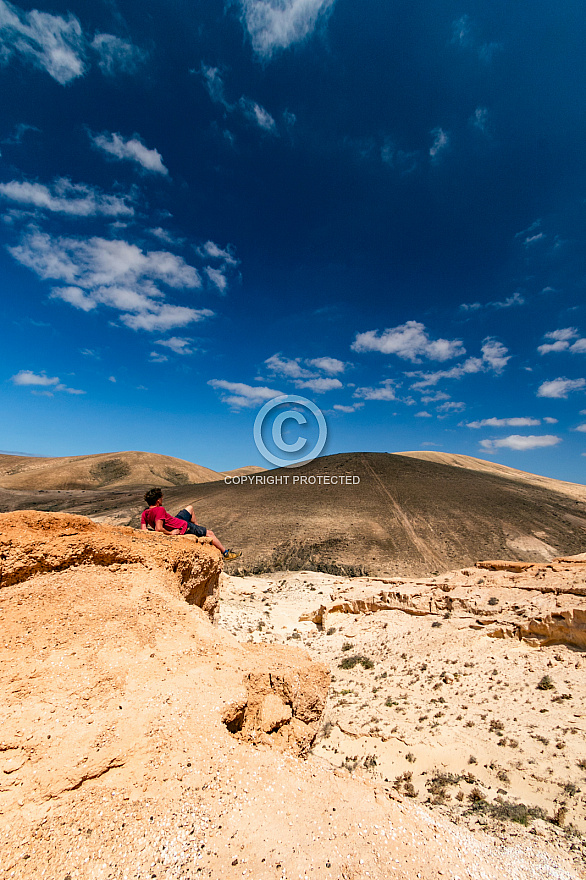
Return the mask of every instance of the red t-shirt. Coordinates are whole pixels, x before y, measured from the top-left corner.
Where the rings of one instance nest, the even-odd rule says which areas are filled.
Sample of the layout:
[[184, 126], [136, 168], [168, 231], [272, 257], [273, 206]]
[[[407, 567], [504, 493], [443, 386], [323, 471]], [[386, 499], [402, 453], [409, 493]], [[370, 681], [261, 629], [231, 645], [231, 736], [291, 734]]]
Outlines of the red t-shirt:
[[141, 526], [146, 524], [156, 530], [156, 520], [163, 520], [163, 527], [169, 530], [178, 529], [183, 536], [188, 529], [188, 524], [183, 520], [169, 515], [163, 506], [156, 506], [144, 510], [141, 517]]

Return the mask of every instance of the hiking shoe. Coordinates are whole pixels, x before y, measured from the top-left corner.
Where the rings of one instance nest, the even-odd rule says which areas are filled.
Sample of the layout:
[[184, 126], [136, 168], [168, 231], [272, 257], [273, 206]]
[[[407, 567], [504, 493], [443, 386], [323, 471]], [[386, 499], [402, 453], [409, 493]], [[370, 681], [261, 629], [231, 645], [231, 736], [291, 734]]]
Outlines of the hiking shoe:
[[242, 551], [238, 551], [227, 549], [223, 554], [224, 559], [227, 561], [231, 561], [238, 558], [242, 556]]

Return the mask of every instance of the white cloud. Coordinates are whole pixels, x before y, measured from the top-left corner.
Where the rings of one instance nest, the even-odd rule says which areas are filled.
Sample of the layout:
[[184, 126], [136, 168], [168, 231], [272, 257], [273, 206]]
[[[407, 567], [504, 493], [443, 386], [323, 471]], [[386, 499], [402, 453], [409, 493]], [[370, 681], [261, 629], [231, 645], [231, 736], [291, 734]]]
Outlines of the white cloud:
[[378, 387], [360, 387], [356, 389], [353, 396], [359, 398], [366, 400], [373, 400], [392, 401], [397, 400], [393, 379], [388, 379], [381, 382]]
[[333, 375], [344, 372], [346, 365], [345, 363], [335, 358], [327, 357], [320, 357], [318, 358], [310, 359], [306, 361], [309, 365], [314, 367], [321, 371]]
[[256, 124], [259, 128], [271, 133], [277, 133], [277, 130], [275, 121], [268, 111], [258, 103], [249, 98], [243, 96], [240, 100], [239, 104], [245, 116]]
[[574, 429], [574, 430], [578, 432], [586, 433], [586, 424], [582, 424], [578, 426]]
[[240, 112], [243, 116], [265, 132], [278, 135], [276, 122], [269, 112], [260, 104], [247, 96], [242, 96], [237, 102], [232, 103], [227, 99], [224, 81], [218, 68], [207, 66], [202, 63], [201, 70], [208, 93], [213, 102], [220, 105], [229, 113]]
[[227, 279], [221, 270], [207, 266], [204, 271], [211, 283], [222, 293], [226, 291], [228, 284]]
[[333, 409], [343, 413], [351, 413], [357, 411], [363, 407], [363, 403], [357, 403], [353, 405], [346, 405], [334, 404]]
[[242, 408], [246, 407], [250, 408], [259, 406], [267, 401], [276, 397], [282, 396], [283, 392], [261, 386], [251, 386], [244, 383], [236, 383], [223, 380], [211, 379], [207, 384], [221, 392], [228, 392], [228, 394], [222, 394], [222, 401], [236, 408]]
[[84, 395], [86, 392], [82, 390], [71, 388], [60, 382], [58, 377], [48, 377], [45, 372], [37, 374], [29, 370], [22, 370], [11, 378], [12, 383], [17, 386], [22, 386], [36, 388], [41, 387], [47, 389], [45, 392], [37, 392], [33, 391], [33, 393], [42, 394], [46, 396], [53, 396], [54, 391], [67, 393], [73, 395]]
[[443, 361], [466, 354], [461, 340], [431, 339], [422, 323], [415, 321], [409, 321], [404, 324], [393, 328], [388, 328], [381, 332], [376, 330], [359, 333], [351, 347], [355, 352], [376, 351], [386, 354], [394, 354], [401, 358], [409, 360], [415, 363], [420, 363], [423, 357], [433, 360]]
[[62, 86], [86, 72], [85, 56], [85, 40], [79, 20], [70, 13], [67, 17], [57, 16], [35, 10], [25, 12], [10, 3], [0, 0], [0, 42], [3, 60], [7, 61], [14, 55], [18, 55], [21, 59], [46, 72]]
[[411, 387], [415, 390], [425, 390], [444, 379], [462, 379], [465, 375], [490, 371], [500, 374], [510, 358], [504, 345], [491, 337], [487, 337], [481, 345], [482, 358], [472, 357], [468, 358], [462, 363], [448, 370], [442, 370], [430, 373], [416, 372], [406, 374], [410, 377], [421, 377]]
[[298, 387], [308, 387], [316, 391], [327, 390], [343, 386], [338, 380], [334, 380], [320, 376], [320, 372], [331, 376], [341, 373], [345, 370], [346, 364], [338, 359], [329, 357], [321, 357], [310, 359], [296, 358], [292, 359], [283, 357], [278, 353], [265, 360], [265, 364], [271, 373], [293, 380], [311, 380], [317, 384], [313, 385], [309, 382], [305, 384], [296, 383]]
[[85, 311], [90, 311], [101, 305], [116, 309], [122, 313], [120, 320], [133, 330], [167, 331], [175, 327], [181, 327], [214, 315], [209, 309], [199, 309], [166, 303], [160, 284], [175, 289], [196, 289], [202, 287], [198, 271], [182, 258], [167, 251], [143, 251], [135, 245], [122, 240], [109, 240], [97, 237], [87, 239], [52, 236], [33, 229], [23, 236], [19, 245], [8, 249], [15, 259], [32, 270], [42, 279], [60, 282], [62, 286], [53, 288], [51, 295]]
[[448, 401], [436, 407], [438, 412], [444, 413], [453, 412], [461, 412], [466, 408], [466, 404], [464, 402]]
[[308, 370], [302, 366], [302, 358], [292, 359], [281, 357], [279, 353], [265, 359], [265, 364], [273, 374], [282, 376], [291, 379], [307, 379], [316, 378], [315, 372]]
[[478, 302], [472, 303], [464, 303], [460, 305], [460, 310], [474, 312], [483, 309], [496, 309], [494, 310], [507, 309], [516, 306], [521, 306], [525, 304], [525, 299], [519, 292], [515, 292], [509, 297], [503, 301], [493, 301], [482, 304]]
[[165, 340], [162, 339], [154, 341], [159, 345], [169, 348], [175, 353], [179, 355], [185, 355], [192, 354], [191, 341], [187, 339], [173, 336]]
[[138, 164], [147, 171], [164, 175], [168, 175], [168, 170], [163, 163], [159, 150], [147, 148], [136, 133], [132, 138], [124, 139], [119, 133], [103, 134], [90, 134], [90, 138], [97, 148], [120, 160], [129, 160]]
[[110, 376], [109, 378], [108, 376], [108, 381], [114, 384], [116, 384], [117, 381], [115, 376]]
[[284, 49], [295, 43], [303, 41], [313, 32], [320, 18], [324, 17], [333, 7], [335, 0], [239, 0], [242, 17], [251, 39], [254, 51], [263, 58], [269, 58], [277, 50]]
[[169, 358], [165, 355], [155, 351], [151, 351], [149, 359], [151, 363], [163, 363], [168, 362]]
[[550, 398], [567, 398], [569, 393], [573, 391], [583, 390], [586, 386], [586, 379], [582, 378], [573, 380], [562, 377], [552, 380], [544, 382], [539, 388], [536, 396]]
[[488, 452], [493, 452], [500, 448], [506, 448], [517, 451], [521, 451], [554, 446], [561, 442], [561, 438], [554, 435], [511, 435], [508, 437], [496, 440], [485, 439], [480, 442], [481, 448]]
[[140, 61], [144, 60], [145, 54], [128, 42], [109, 34], [97, 34], [90, 44], [78, 19], [71, 12], [64, 16], [54, 15], [34, 9], [26, 12], [5, 0], [0, 0], [0, 62], [6, 64], [14, 57], [48, 73], [58, 84], [65, 85], [84, 75], [88, 71], [87, 55], [90, 48], [97, 52], [99, 59], [98, 64], [104, 74], [113, 75], [118, 72], [133, 72]]
[[127, 202], [127, 198], [103, 194], [100, 190], [83, 184], [74, 184], [69, 179], [58, 178], [49, 186], [38, 183], [12, 181], [0, 184], [0, 195], [9, 200], [28, 207], [73, 216], [133, 216], [134, 210]]
[[98, 65], [104, 75], [113, 77], [119, 73], [132, 74], [146, 61], [147, 53], [130, 42], [110, 34], [99, 33], [95, 36], [91, 43], [91, 47], [98, 55]]
[[529, 417], [497, 418], [493, 417], [477, 421], [467, 423], [467, 427], [476, 429], [484, 427], [522, 427], [537, 426], [541, 424], [541, 420]]
[[343, 385], [339, 379], [326, 377], [317, 377], [319, 378], [304, 380], [295, 380], [295, 386], [298, 388], [307, 388], [317, 393], [323, 393], [331, 390], [343, 388]]
[[200, 254], [210, 259], [218, 259], [223, 263], [229, 265], [237, 265], [238, 261], [233, 255], [230, 249], [230, 245], [224, 249], [219, 246], [212, 241], [207, 241], [200, 249]]
[[507, 354], [507, 349], [504, 345], [493, 338], [488, 337], [484, 340], [481, 348], [483, 361], [493, 370], [498, 374], [505, 368], [511, 356]]
[[543, 355], [553, 352], [557, 352], [568, 351], [572, 353], [586, 353], [586, 338], [575, 338], [579, 336], [579, 331], [573, 327], [569, 328], [563, 328], [544, 334], [544, 338], [553, 341], [542, 344], [538, 347], [538, 351]]
[[439, 127], [432, 130], [431, 134], [433, 135], [434, 140], [429, 150], [429, 154], [432, 160], [438, 160], [442, 153], [449, 147], [450, 141], [449, 134], [440, 127]]
[[547, 424], [556, 424], [558, 423], [558, 419], [550, 417], [544, 417], [543, 421]]
[[542, 220], [537, 220], [526, 229], [516, 233], [515, 238], [521, 240], [523, 244], [526, 248], [530, 248], [541, 242], [545, 241], [546, 237], [541, 228]]
[[11, 381], [18, 386], [56, 386], [60, 381], [58, 377], [48, 377], [45, 373], [37, 374], [28, 370], [22, 370], [12, 377]]
[[422, 418], [433, 418], [432, 414], [426, 411], [420, 411], [415, 414], [415, 417]]

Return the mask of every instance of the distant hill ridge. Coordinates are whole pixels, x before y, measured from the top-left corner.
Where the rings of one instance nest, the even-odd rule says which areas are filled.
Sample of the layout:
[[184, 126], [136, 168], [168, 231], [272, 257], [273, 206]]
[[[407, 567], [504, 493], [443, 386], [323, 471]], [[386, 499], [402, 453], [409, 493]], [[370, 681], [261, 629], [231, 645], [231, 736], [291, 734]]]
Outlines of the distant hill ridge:
[[223, 479], [223, 475], [208, 468], [169, 456], [137, 451], [125, 451], [111, 453], [53, 458], [47, 458], [7, 455], [0, 455], [0, 487], [15, 490], [61, 490], [110, 489], [131, 486], [156, 486], [166, 487], [219, 480]]

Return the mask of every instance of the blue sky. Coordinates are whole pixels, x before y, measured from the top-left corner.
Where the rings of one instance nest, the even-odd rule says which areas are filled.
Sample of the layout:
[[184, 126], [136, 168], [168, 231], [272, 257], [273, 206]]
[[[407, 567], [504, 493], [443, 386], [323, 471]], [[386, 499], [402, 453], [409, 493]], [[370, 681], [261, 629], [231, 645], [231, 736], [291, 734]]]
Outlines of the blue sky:
[[325, 453], [354, 450], [393, 451], [422, 448], [473, 455], [536, 472], [584, 483], [586, 441], [586, 215], [585, 10], [581, 2], [395, 2], [336, 0], [99, 1], [16, 5], [0, 0], [0, 273], [4, 321], [0, 449], [61, 456], [136, 448], [170, 454], [218, 469], [263, 462], [254, 445], [252, 428], [257, 410], [277, 393], [305, 395], [325, 411], [329, 430]]

